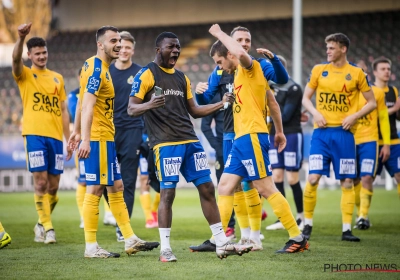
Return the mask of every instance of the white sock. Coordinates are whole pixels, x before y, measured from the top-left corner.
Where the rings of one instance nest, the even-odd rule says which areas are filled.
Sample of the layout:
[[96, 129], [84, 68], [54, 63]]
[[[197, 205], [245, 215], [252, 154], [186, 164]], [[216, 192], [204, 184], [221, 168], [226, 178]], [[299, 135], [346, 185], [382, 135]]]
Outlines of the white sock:
[[342, 231], [345, 232], [345, 231], [350, 230], [351, 232], [351, 224], [345, 224], [345, 222], [342, 226]]
[[297, 242], [301, 242], [304, 238], [302, 234], [299, 235], [289, 239], [293, 240]]
[[86, 250], [89, 252], [93, 252], [97, 250], [98, 244], [99, 243], [96, 242], [92, 243], [86, 243]]
[[241, 239], [250, 239], [251, 230], [250, 227], [246, 227], [248, 228], [240, 228], [241, 234]]
[[223, 232], [222, 223], [220, 222], [212, 225], [210, 225], [210, 228], [214, 237], [216, 246], [221, 246], [225, 244], [229, 241], [225, 234], [224, 230]]
[[171, 249], [170, 242], [170, 236], [171, 228], [159, 228], [160, 239], [161, 243], [161, 248], [160, 250], [162, 251], [169, 248], [170, 249]]
[[256, 231], [251, 231], [250, 236], [250, 240], [251, 240], [258, 244], [261, 243], [260, 236], [260, 230]]
[[0, 239], [3, 238], [3, 237], [5, 233], [5, 231], [1, 232], [0, 233]]
[[311, 218], [312, 219], [305, 218], [305, 225], [313, 226], [313, 219]]
[[297, 213], [297, 215], [296, 220], [300, 218], [303, 222], [304, 220], [304, 213], [303, 212], [301, 213]]

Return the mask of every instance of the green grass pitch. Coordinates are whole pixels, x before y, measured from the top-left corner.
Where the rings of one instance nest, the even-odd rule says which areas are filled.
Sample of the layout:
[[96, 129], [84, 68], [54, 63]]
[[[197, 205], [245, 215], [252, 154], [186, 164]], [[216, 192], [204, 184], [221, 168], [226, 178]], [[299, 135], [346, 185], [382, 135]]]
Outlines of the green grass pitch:
[[[52, 216], [53, 224], [56, 230], [57, 244], [47, 245], [33, 242], [33, 227], [37, 219], [32, 193], [0, 193], [0, 220], [12, 239], [12, 244], [0, 251], [0, 279], [233, 279], [400, 279], [400, 273], [390, 272], [339, 272], [324, 271], [325, 265], [360, 264], [364, 269], [366, 264], [393, 265], [400, 271], [400, 201], [396, 191], [386, 191], [380, 188], [375, 191], [370, 212], [371, 228], [367, 231], [353, 230], [353, 234], [362, 238], [360, 243], [341, 242], [340, 190], [319, 190], [312, 237], [310, 243], [310, 250], [303, 253], [284, 255], [274, 254], [275, 250], [280, 249], [288, 239], [286, 231], [266, 231], [264, 227], [277, 219], [268, 204], [264, 201], [264, 208], [268, 213], [268, 217], [262, 224], [262, 231], [265, 236], [263, 251], [246, 254], [241, 257], [233, 256], [220, 261], [214, 253], [190, 253], [188, 246], [201, 243], [210, 236], [210, 230], [202, 214], [196, 189], [178, 189], [173, 209], [174, 216], [171, 237], [171, 243], [174, 253], [179, 260], [175, 263], [162, 263], [158, 261], [159, 250], [139, 253], [129, 257], [124, 253], [123, 244], [117, 243], [114, 228], [102, 225], [103, 209], [101, 205], [98, 235], [98, 243], [107, 250], [121, 253], [120, 259], [87, 259], [83, 258], [84, 248], [84, 237], [83, 230], [79, 228], [79, 218], [75, 200], [75, 193], [71, 191], [63, 191], [59, 193], [60, 200]], [[138, 236], [145, 240], [159, 241], [158, 229], [144, 229], [144, 219], [137, 193], [132, 222], [133, 229]], [[292, 194], [288, 188], [288, 200], [294, 210]], [[239, 236], [240, 228], [236, 225], [236, 232]]]

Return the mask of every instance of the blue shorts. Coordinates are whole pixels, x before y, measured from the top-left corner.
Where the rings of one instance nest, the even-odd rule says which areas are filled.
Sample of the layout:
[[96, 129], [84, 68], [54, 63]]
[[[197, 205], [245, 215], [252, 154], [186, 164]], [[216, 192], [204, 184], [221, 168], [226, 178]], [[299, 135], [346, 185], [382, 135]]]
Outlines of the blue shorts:
[[330, 127], [322, 129], [315, 129], [312, 136], [311, 143], [309, 161], [309, 174], [316, 174], [325, 175], [329, 177], [330, 173], [330, 164], [332, 161], [336, 179], [340, 180], [343, 179], [352, 179], [356, 178], [356, 149], [354, 137], [352, 133], [343, 129], [342, 127]]
[[143, 175], [149, 175], [148, 170], [148, 163], [146, 158], [141, 155], [143, 154], [140, 154], [139, 166], [140, 170], [140, 174]]
[[50, 137], [31, 135], [26, 135], [24, 138], [26, 154], [27, 154], [27, 164], [29, 172], [39, 172], [46, 171], [50, 174], [57, 175], [63, 173], [64, 165], [63, 142]]
[[232, 149], [225, 164], [224, 173], [235, 174], [247, 180], [257, 180], [272, 175], [272, 169], [270, 165], [268, 154], [269, 146], [269, 135], [266, 133], [247, 134], [238, 138], [234, 141]]
[[277, 148], [273, 145], [274, 141], [274, 135], [270, 135], [270, 143], [272, 143], [269, 152], [269, 157], [272, 169], [285, 169], [288, 171], [292, 171], [297, 172], [301, 168], [303, 157], [303, 137], [302, 133], [294, 133], [290, 134], [285, 134], [287, 142], [285, 149], [279, 154]]
[[[192, 142], [183, 144], [159, 146], [153, 149], [154, 153], [155, 164], [157, 177], [161, 184], [161, 189], [166, 188], [171, 188], [175, 187], [177, 182], [179, 182], [179, 170], [187, 182], [192, 182], [197, 186], [202, 183], [211, 182], [210, 174], [211, 174], [206, 154], [200, 142]], [[198, 185], [196, 180], [201, 178], [205, 178], [206, 181], [202, 181]]]
[[231, 151], [233, 146], [234, 140], [223, 140], [223, 158], [224, 164], [225, 164]]
[[371, 142], [369, 142], [360, 144], [356, 146], [357, 161], [357, 177], [361, 177], [369, 175], [370, 176], [375, 177], [377, 168], [378, 150], [378, 143], [375, 141]]
[[84, 160], [78, 158], [78, 154], [76, 151], [75, 156], [75, 162], [76, 168], [78, 172], [78, 183], [86, 183], [85, 174]]
[[[384, 163], [381, 162], [381, 158], [379, 158], [378, 163], [377, 175], [380, 175], [384, 166], [392, 178], [395, 174], [400, 172], [400, 144], [394, 144], [390, 146], [390, 156], [388, 160]], [[382, 147], [382, 146], [379, 147], [379, 153]]]
[[112, 186], [114, 185], [114, 181], [121, 180], [121, 176], [120, 169], [115, 149], [115, 143], [111, 141], [90, 141], [91, 152], [90, 153], [90, 157], [86, 159], [83, 159], [85, 171], [86, 182], [88, 186], [93, 185], [99, 185]]

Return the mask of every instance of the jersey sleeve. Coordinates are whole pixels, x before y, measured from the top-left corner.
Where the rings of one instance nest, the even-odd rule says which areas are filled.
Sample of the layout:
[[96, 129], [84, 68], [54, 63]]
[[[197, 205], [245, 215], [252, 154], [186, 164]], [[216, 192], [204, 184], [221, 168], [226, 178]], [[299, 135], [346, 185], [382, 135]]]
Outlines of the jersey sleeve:
[[187, 100], [192, 99], [193, 97], [192, 91], [191, 88], [191, 83], [188, 77], [185, 74], [185, 78], [187, 85]]
[[217, 66], [211, 74], [208, 79], [208, 88], [204, 93], [200, 94], [196, 93], [196, 99], [199, 105], [205, 105], [210, 103], [210, 102], [219, 91], [219, 85], [222, 75], [223, 70], [220, 70], [218, 66]]
[[318, 66], [314, 66], [311, 72], [307, 86], [313, 89], [316, 89], [318, 86], [318, 79], [319, 73], [320, 71]]
[[14, 72], [12, 70], [12, 74], [14, 79], [17, 83], [19, 83], [25, 79], [27, 72], [29, 68], [27, 66], [23, 65], [22, 71], [20, 76], [16, 76]]
[[102, 67], [102, 63], [100, 59], [95, 58], [93, 61], [86, 61], [84, 67], [86, 70], [82, 71], [81, 76], [81, 88], [84, 89], [84, 92], [88, 92], [95, 95], [96, 96], [98, 96], [99, 90], [101, 86], [102, 79], [101, 78]]
[[283, 84], [287, 83], [289, 78], [286, 70], [277, 56], [275, 54], [274, 58], [272, 58], [270, 62], [268, 60], [264, 59], [258, 59], [259, 62], [261, 66], [265, 77], [267, 81], [272, 81], [279, 84]]
[[155, 84], [155, 80], [153, 75], [151, 71], [146, 67], [145, 67], [136, 74], [133, 81], [131, 90], [130, 97], [134, 97], [134, 96], [142, 100], [143, 100], [146, 94], [153, 88]]
[[368, 79], [367, 75], [361, 68], [359, 71], [359, 80], [358, 89], [362, 92], [367, 92], [371, 90], [371, 88]]

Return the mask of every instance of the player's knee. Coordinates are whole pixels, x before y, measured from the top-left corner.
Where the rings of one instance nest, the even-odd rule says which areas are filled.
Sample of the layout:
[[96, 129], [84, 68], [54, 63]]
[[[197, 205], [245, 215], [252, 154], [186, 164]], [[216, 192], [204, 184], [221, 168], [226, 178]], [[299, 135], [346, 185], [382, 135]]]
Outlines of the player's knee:
[[[368, 175], [364, 176], [363, 176], [361, 180], [364, 186], [365, 185], [372, 185], [374, 180], [374, 178], [372, 176]], [[358, 182], [356, 181], [357, 179], [354, 180], [354, 185], [358, 184], [359, 183], [359, 179]]]
[[341, 181], [341, 186], [347, 189], [351, 189], [353, 186], [353, 179], [347, 179], [349, 178], [342, 180]]
[[353, 182], [354, 186], [360, 183], [361, 182], [361, 178], [357, 178], [352, 180], [354, 181]]
[[315, 174], [310, 174], [308, 177], [308, 182], [313, 186], [318, 185], [321, 175]]

